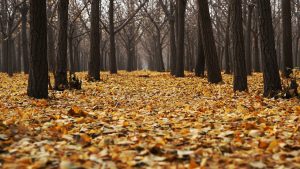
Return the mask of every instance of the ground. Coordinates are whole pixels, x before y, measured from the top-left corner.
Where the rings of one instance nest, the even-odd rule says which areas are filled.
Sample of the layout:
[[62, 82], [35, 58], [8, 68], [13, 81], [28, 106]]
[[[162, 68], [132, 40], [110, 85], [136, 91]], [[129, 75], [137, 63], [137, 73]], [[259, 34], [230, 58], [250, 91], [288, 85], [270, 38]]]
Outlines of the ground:
[[224, 83], [215, 85], [209, 84], [205, 78], [198, 78], [187, 72], [186, 78], [173, 78], [167, 73], [156, 73], [144, 71], [129, 73], [121, 72], [117, 75], [101, 74], [102, 81], [93, 83], [85, 81], [86, 72], [78, 75], [83, 81], [83, 90], [59, 92], [50, 91], [48, 100], [35, 100], [26, 96], [27, 76], [19, 74], [9, 79], [5, 74], [0, 74], [0, 168], [60, 168], [64, 169], [83, 168], [211, 168], [300, 168], [300, 105], [298, 99], [267, 99], [262, 97], [262, 74], [255, 74], [249, 78], [249, 93], [233, 93], [231, 76], [223, 75]]

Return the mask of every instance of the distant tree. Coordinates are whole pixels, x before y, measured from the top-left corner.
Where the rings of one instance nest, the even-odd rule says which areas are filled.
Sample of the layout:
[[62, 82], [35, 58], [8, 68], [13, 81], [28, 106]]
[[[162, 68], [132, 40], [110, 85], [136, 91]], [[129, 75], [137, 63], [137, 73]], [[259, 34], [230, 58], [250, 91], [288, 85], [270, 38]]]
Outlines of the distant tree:
[[185, 55], [184, 48], [185, 44], [184, 46], [185, 28], [185, 13], [187, 0], [177, 0], [177, 5], [176, 3], [177, 9], [177, 48], [176, 55], [177, 53], [176, 62], [176, 71], [175, 76], [178, 77], [184, 77], [184, 53]]
[[68, 10], [69, 0], [59, 0], [58, 3], [58, 19], [59, 25], [58, 36], [57, 55], [56, 61], [55, 78], [55, 84], [54, 89], [57, 90], [62, 90], [66, 89], [68, 85], [67, 74], [67, 46], [68, 26]]
[[209, 11], [208, 0], [198, 0], [198, 6], [200, 14], [200, 23], [202, 36], [203, 46], [205, 57], [207, 67], [208, 77], [208, 81], [212, 83], [218, 83], [222, 81], [221, 72], [219, 65], [215, 42], [214, 38], [213, 33], [212, 25]]
[[29, 8], [26, 2], [26, 0], [24, 0], [20, 8], [22, 23], [22, 54], [23, 58], [24, 72], [26, 74], [30, 73], [29, 72], [28, 50], [28, 46], [27, 31], [27, 15]]
[[228, 8], [227, 23], [226, 27], [225, 38], [225, 48], [224, 50], [225, 54], [224, 52], [225, 62], [225, 74], [229, 74], [231, 73], [230, 60], [231, 60], [230, 53], [230, 32], [231, 16], [231, 6], [229, 3]]
[[[160, 3], [166, 16], [167, 16], [169, 24], [169, 34], [170, 52], [170, 65], [171, 75], [175, 75], [176, 71], [176, 56], [177, 58], [176, 51], [176, 43], [175, 26], [175, 16], [176, 18], [175, 11], [175, 5], [173, 0], [163, 2], [163, 0], [159, 0]], [[167, 4], [169, 4], [169, 10], [167, 5]]]
[[99, 14], [100, 8], [99, 10], [100, 2], [99, 0], [92, 0], [91, 5], [91, 26], [90, 45], [90, 53], [89, 68], [88, 73], [89, 77], [95, 80], [100, 80], [100, 42], [99, 19]]
[[263, 68], [264, 90], [264, 96], [267, 97], [273, 97], [276, 93], [282, 89], [281, 86], [281, 81], [280, 79], [278, 66], [277, 62], [275, 46], [274, 33], [272, 22], [272, 15], [271, 11], [270, 0], [257, 0], [258, 9], [259, 17], [259, 25], [261, 38], [261, 46], [262, 58]]
[[245, 61], [244, 39], [243, 34], [243, 28], [242, 9], [242, 5], [240, 0], [231, 0], [232, 18], [231, 24], [231, 28], [232, 32], [231, 33], [233, 44], [233, 56], [232, 54], [233, 60], [233, 66], [234, 82], [233, 87], [234, 85], [234, 91], [245, 91], [248, 89], [247, 84], [247, 75]]
[[252, 3], [249, 3], [248, 6], [248, 12], [246, 28], [245, 35], [245, 50], [246, 66], [247, 74], [250, 75], [252, 74], [252, 57], [251, 46], [252, 38], [251, 40], [252, 24], [252, 14], [254, 6]]
[[293, 52], [292, 43], [293, 41], [292, 36], [292, 32], [291, 13], [291, 0], [283, 0], [281, 1], [282, 7], [282, 31], [283, 29], [282, 38], [282, 52], [284, 63], [284, 75], [285, 77], [289, 77], [292, 72], [293, 64]]
[[31, 41], [30, 50], [30, 55], [29, 59], [30, 63], [28, 86], [27, 92], [28, 96], [40, 99], [41, 98], [48, 98], [48, 74], [47, 51], [47, 24], [46, 5], [46, 1], [40, 0], [30, 0], [30, 43]]

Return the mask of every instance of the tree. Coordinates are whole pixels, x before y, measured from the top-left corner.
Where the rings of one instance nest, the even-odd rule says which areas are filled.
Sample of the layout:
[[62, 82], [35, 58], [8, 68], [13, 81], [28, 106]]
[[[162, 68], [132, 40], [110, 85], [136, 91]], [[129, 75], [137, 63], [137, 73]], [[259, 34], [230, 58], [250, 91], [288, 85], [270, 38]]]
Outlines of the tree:
[[185, 22], [185, 18], [186, 2], [187, 4], [186, 0], [177, 0], [177, 23], [178, 21], [177, 28], [177, 48], [176, 55], [177, 53], [176, 64], [176, 72], [175, 76], [178, 77], [184, 77], [184, 54], [185, 54], [184, 50], [184, 46]]
[[292, 33], [291, 14], [291, 1], [289, 0], [283, 0], [281, 1], [282, 7], [282, 27], [283, 31], [282, 36], [282, 52], [284, 63], [284, 75], [285, 77], [289, 77], [292, 72], [293, 65], [292, 38]]
[[58, 3], [58, 17], [59, 27], [57, 53], [56, 63], [55, 76], [55, 84], [54, 89], [57, 90], [62, 90], [66, 89], [68, 85], [67, 76], [67, 46], [68, 26], [68, 8], [69, 0], [59, 0]]
[[228, 8], [227, 23], [226, 27], [225, 40], [225, 48], [224, 50], [225, 54], [224, 52], [225, 58], [225, 74], [229, 74], [231, 73], [230, 64], [230, 32], [231, 16], [231, 6], [229, 2]]
[[233, 87], [234, 85], [234, 91], [245, 91], [248, 89], [247, 84], [247, 75], [245, 61], [244, 39], [243, 34], [243, 25], [242, 20], [243, 22], [242, 15], [242, 5], [240, 0], [231, 0], [232, 17], [231, 26], [231, 30], [232, 30], [231, 34], [233, 42], [233, 56], [232, 54], [233, 60], [233, 64], [234, 82]]
[[40, 99], [41, 98], [48, 98], [48, 74], [47, 51], [47, 26], [46, 5], [46, 1], [36, 0], [30, 0], [30, 40], [31, 44], [30, 47], [30, 55], [29, 62], [30, 60], [29, 74], [28, 87], [27, 92], [28, 96]]
[[197, 23], [197, 56], [195, 70], [195, 75], [198, 76], [204, 76], [205, 70], [205, 57], [203, 47], [202, 35], [201, 30], [200, 12], [198, 8]]
[[22, 23], [22, 51], [23, 61], [24, 69], [24, 73], [27, 74], [29, 73], [29, 69], [28, 52], [28, 48], [27, 31], [27, 21], [28, 5], [27, 6], [26, 1], [24, 0], [23, 3], [20, 8]]
[[198, 7], [200, 14], [200, 25], [201, 29], [203, 46], [205, 57], [207, 67], [208, 77], [208, 81], [212, 83], [218, 83], [222, 81], [221, 73], [216, 49], [211, 20], [209, 12], [208, 0], [198, 0]]
[[92, 0], [91, 5], [91, 26], [90, 45], [90, 56], [88, 72], [89, 77], [95, 80], [100, 80], [100, 43], [99, 18], [99, 14], [100, 8], [99, 10], [100, 2], [99, 0]]
[[246, 27], [245, 36], [245, 51], [247, 74], [250, 75], [252, 74], [252, 60], [251, 43], [251, 39], [252, 23], [252, 13], [254, 6], [252, 3], [249, 3], [248, 6], [248, 14]]
[[169, 3], [169, 11], [167, 5], [167, 0], [165, 4], [163, 1], [164, 0], [159, 0], [159, 2], [161, 5], [166, 16], [167, 16], [169, 24], [169, 34], [170, 52], [170, 65], [171, 75], [175, 75], [176, 73], [176, 56], [177, 58], [176, 51], [176, 44], [175, 27], [175, 12], [174, 8], [175, 4], [174, 4], [173, 0], [170, 0]]
[[267, 97], [273, 97], [276, 93], [282, 89], [281, 87], [281, 83], [277, 61], [276, 54], [274, 36], [274, 32], [272, 22], [270, 0], [257, 0], [259, 19], [259, 24], [261, 39], [261, 44], [262, 60], [263, 68], [264, 90], [264, 96]]

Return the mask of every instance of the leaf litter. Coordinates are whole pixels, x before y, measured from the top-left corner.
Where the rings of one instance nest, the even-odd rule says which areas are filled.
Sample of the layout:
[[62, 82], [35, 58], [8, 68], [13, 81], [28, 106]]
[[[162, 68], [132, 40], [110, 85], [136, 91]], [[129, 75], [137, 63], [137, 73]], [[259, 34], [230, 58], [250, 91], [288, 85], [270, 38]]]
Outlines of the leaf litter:
[[[50, 91], [48, 100], [35, 100], [26, 96], [27, 76], [19, 74], [9, 79], [5, 74], [0, 74], [1, 79], [0, 88], [0, 168], [60, 168], [64, 169], [85, 168], [218, 168], [300, 168], [300, 105], [298, 99], [282, 100], [266, 99], [261, 96], [262, 87], [262, 74], [255, 74], [249, 78], [249, 93], [232, 93], [232, 77], [224, 74], [224, 83], [215, 85], [208, 83], [206, 79], [198, 78], [188, 73], [186, 78], [173, 78], [169, 74], [141, 71], [132, 73], [120, 72], [117, 76], [102, 72], [103, 81], [92, 83], [83, 80], [83, 89], [78, 91], [72, 90], [61, 92]], [[85, 78], [85, 73], [78, 73], [81, 79]]]

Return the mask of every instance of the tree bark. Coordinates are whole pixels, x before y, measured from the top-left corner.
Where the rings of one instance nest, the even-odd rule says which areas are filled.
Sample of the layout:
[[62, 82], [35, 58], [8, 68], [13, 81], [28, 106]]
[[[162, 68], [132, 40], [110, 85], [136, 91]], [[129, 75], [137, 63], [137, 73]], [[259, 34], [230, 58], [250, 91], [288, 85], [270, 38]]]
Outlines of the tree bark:
[[68, 87], [67, 74], [67, 48], [68, 24], [68, 10], [69, 0], [59, 0], [58, 3], [58, 16], [59, 28], [57, 52], [56, 66], [55, 77], [55, 85], [54, 89], [57, 90], [63, 90], [67, 88]]
[[27, 30], [27, 20], [28, 6], [25, 1], [24, 1], [22, 5], [21, 6], [20, 10], [21, 14], [22, 24], [21, 28], [22, 30], [22, 53], [23, 59], [24, 73], [27, 74], [29, 73], [29, 64], [28, 51], [28, 47]]
[[254, 8], [253, 4], [249, 4], [248, 7], [248, 14], [246, 30], [245, 39], [245, 51], [246, 63], [247, 71], [247, 75], [251, 75], [252, 73], [252, 61], [251, 44], [251, 36], [252, 22], [252, 18], [253, 6]]
[[100, 8], [99, 10], [100, 2], [99, 0], [92, 0], [92, 4], [91, 23], [91, 27], [90, 52], [89, 69], [88, 73], [89, 77], [93, 79], [94, 80], [100, 80], [100, 39], [99, 24], [99, 20], [100, 20], [99, 16]]
[[178, 24], [177, 23], [178, 29], [177, 27], [178, 32], [177, 43], [177, 48], [176, 55], [177, 53], [176, 64], [176, 72], [175, 76], [178, 77], [184, 77], [184, 63], [185, 47], [184, 43], [185, 31], [185, 18], [186, 2], [187, 4], [186, 0], [177, 0], [177, 13], [178, 11], [177, 18], [178, 16], [177, 20]]
[[284, 63], [283, 61], [284, 71], [284, 75], [285, 77], [289, 77], [292, 72], [293, 66], [293, 61], [292, 42], [292, 33], [291, 14], [291, 1], [289, 0], [283, 0], [281, 1], [282, 7], [282, 27], [283, 31], [282, 38], [282, 52]]
[[30, 0], [30, 39], [31, 43], [30, 50], [30, 67], [28, 84], [27, 95], [39, 99], [44, 98], [48, 98], [48, 74], [47, 51], [47, 26], [46, 5], [46, 1], [36, 0]]
[[218, 83], [222, 81], [221, 73], [216, 49], [211, 20], [209, 11], [208, 0], [198, 0], [198, 4], [200, 13], [201, 28], [202, 36], [203, 47], [204, 51], [208, 74], [208, 81], [212, 83]]
[[199, 8], [198, 8], [197, 25], [197, 55], [195, 69], [195, 75], [199, 77], [203, 77], [205, 72], [205, 57], [203, 48], [203, 44], [201, 31], [200, 14]]
[[267, 97], [272, 97], [277, 94], [276, 93], [282, 89], [281, 87], [281, 83], [277, 61], [276, 54], [274, 36], [274, 32], [272, 22], [271, 8], [270, 4], [270, 0], [257, 0], [259, 17], [259, 24], [261, 39], [261, 46], [262, 58], [263, 68], [264, 90], [264, 96]]
[[228, 11], [227, 22], [225, 38], [225, 47], [224, 51], [225, 53], [224, 52], [225, 58], [225, 74], [229, 74], [231, 73], [230, 64], [230, 32], [231, 16], [231, 6], [229, 3], [228, 7]]
[[234, 91], [244, 91], [248, 90], [247, 83], [247, 74], [245, 60], [244, 40], [243, 33], [243, 28], [242, 9], [242, 5], [240, 0], [231, 0], [232, 15], [231, 30], [232, 30], [231, 34], [233, 42], [233, 63], [234, 83], [233, 85]]
[[112, 74], [116, 74], [117, 72], [117, 67], [116, 52], [115, 35], [114, 17], [114, 0], [110, 0], [109, 5], [109, 25], [110, 47], [110, 60], [109, 58], [110, 64], [110, 73]]

